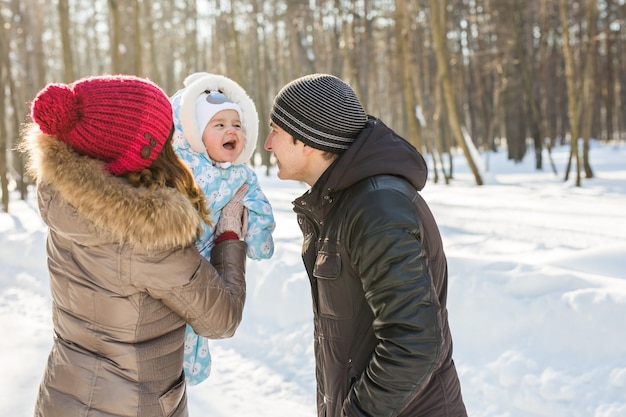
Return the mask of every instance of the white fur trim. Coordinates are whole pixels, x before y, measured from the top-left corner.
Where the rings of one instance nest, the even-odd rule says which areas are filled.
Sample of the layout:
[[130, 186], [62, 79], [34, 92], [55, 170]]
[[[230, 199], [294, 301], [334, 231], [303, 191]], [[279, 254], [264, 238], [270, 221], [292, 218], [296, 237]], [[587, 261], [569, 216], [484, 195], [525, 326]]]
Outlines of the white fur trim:
[[256, 147], [259, 125], [258, 115], [255, 104], [240, 85], [225, 76], [203, 72], [190, 74], [184, 81], [185, 89], [181, 94], [180, 105], [180, 120], [185, 138], [193, 150], [200, 153], [206, 152], [196, 118], [195, 106], [196, 100], [206, 90], [212, 91], [217, 90], [221, 91], [241, 108], [242, 122], [245, 138], [245, 145], [243, 151], [233, 163], [233, 166], [247, 162], [252, 156]]

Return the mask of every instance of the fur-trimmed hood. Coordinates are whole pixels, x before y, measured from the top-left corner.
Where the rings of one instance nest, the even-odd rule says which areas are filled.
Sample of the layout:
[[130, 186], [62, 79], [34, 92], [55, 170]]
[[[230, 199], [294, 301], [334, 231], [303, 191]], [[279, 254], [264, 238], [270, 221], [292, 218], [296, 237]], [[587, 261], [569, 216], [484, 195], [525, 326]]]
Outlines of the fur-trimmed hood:
[[[95, 232], [114, 242], [135, 244], [148, 250], [161, 250], [187, 246], [193, 243], [201, 229], [202, 219], [185, 195], [172, 188], [149, 189], [130, 185], [124, 178], [115, 176], [105, 169], [105, 163], [79, 154], [67, 144], [56, 138], [42, 133], [36, 125], [32, 125], [21, 143], [21, 148], [28, 156], [28, 172], [44, 190], [49, 189], [65, 203], [59, 206], [66, 210], [74, 210], [79, 222], [83, 222], [89, 228], [95, 228]], [[41, 202], [42, 215], [48, 218], [47, 210], [52, 199]]]
[[176, 93], [172, 99], [175, 115], [179, 119], [183, 134], [191, 149], [199, 153], [205, 153], [206, 150], [202, 142], [202, 133], [199, 129], [195, 116], [195, 104], [198, 97], [206, 91], [220, 91], [239, 106], [242, 112], [242, 122], [245, 139], [245, 145], [243, 151], [233, 163], [233, 166], [247, 162], [252, 156], [256, 147], [259, 127], [259, 119], [255, 104], [240, 85], [225, 76], [203, 72], [199, 72], [189, 75], [184, 81], [185, 88]]

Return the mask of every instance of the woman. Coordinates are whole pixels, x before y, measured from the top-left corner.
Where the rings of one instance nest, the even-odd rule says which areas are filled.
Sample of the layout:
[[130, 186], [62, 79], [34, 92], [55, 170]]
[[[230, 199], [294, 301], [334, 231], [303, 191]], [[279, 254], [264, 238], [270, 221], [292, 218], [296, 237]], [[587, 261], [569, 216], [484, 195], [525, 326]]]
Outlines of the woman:
[[25, 131], [21, 148], [29, 158], [29, 172], [37, 181], [40, 212], [49, 229], [47, 248], [53, 308], [54, 341], [35, 407], [35, 416], [187, 416], [186, 391], [183, 372], [183, 336], [188, 322], [199, 335], [211, 338], [231, 337], [240, 323], [245, 297], [244, 277], [246, 244], [241, 241], [242, 192], [225, 208], [217, 225], [217, 239], [210, 263], [199, 254], [193, 243], [208, 217], [204, 197], [187, 169], [174, 153], [171, 143], [173, 125], [171, 104], [166, 94], [150, 81], [131, 76], [99, 76], [85, 78], [70, 84], [51, 84], [42, 89], [32, 103], [31, 116], [34, 122]]

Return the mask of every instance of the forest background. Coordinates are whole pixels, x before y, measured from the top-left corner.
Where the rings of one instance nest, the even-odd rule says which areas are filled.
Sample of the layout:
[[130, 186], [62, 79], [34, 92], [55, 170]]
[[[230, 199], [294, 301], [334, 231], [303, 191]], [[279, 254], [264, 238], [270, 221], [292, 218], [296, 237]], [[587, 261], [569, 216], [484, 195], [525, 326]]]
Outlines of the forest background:
[[[28, 121], [30, 100], [48, 82], [71, 82], [86, 75], [129, 73], [152, 79], [170, 95], [179, 90], [186, 75], [198, 71], [220, 73], [238, 81], [255, 101], [261, 118], [258, 150], [251, 163], [271, 168], [271, 156], [261, 148], [268, 129], [268, 115], [274, 96], [284, 84], [307, 73], [324, 72], [340, 76], [352, 85], [369, 113], [378, 116], [429, 157], [434, 182], [448, 181], [455, 176], [451, 150], [462, 150], [477, 186], [483, 183], [475, 152], [505, 149], [512, 164], [532, 156], [536, 170], [548, 169], [568, 180], [573, 174], [576, 186], [594, 175], [588, 140], [619, 141], [626, 140], [626, 0], [307, 0], [167, 0], [0, 0], [0, 190], [2, 211], [8, 211], [10, 189], [25, 200], [29, 188], [21, 156], [15, 150], [23, 124]], [[555, 144], [570, 144], [570, 156], [565, 168], [554, 165], [550, 151]]]

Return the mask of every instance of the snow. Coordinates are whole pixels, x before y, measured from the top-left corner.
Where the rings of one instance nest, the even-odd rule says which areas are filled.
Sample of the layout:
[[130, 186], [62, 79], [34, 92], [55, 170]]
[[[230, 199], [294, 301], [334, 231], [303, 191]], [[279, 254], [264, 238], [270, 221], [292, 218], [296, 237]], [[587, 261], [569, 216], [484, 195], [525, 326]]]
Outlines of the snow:
[[[449, 262], [449, 316], [464, 399], [471, 417], [626, 417], [626, 149], [623, 145], [592, 144], [591, 159], [596, 178], [583, 180], [582, 188], [564, 180], [562, 171], [556, 177], [549, 168], [542, 172], [535, 171], [531, 153], [519, 165], [506, 160], [506, 151], [480, 157], [483, 163], [489, 158], [490, 170], [484, 173], [485, 186], [476, 187], [461, 154], [454, 155], [455, 178], [449, 186], [429, 182], [423, 193], [440, 225]], [[261, 184], [274, 209], [277, 222], [275, 256], [270, 260], [248, 262], [248, 296], [243, 322], [233, 339], [212, 342], [213, 369], [209, 380], [188, 389], [190, 415], [222, 417], [272, 416], [315, 417], [315, 384], [312, 345], [312, 315], [308, 281], [300, 260], [301, 237], [290, 202], [307, 189], [304, 184], [259, 175]], [[39, 383], [51, 344], [52, 330], [45, 253], [46, 228], [40, 220], [34, 199], [19, 201], [14, 193], [10, 214], [0, 213], [0, 397], [0, 416], [31, 417]], [[566, 165], [567, 147], [553, 150], [556, 166], [563, 170]]]

